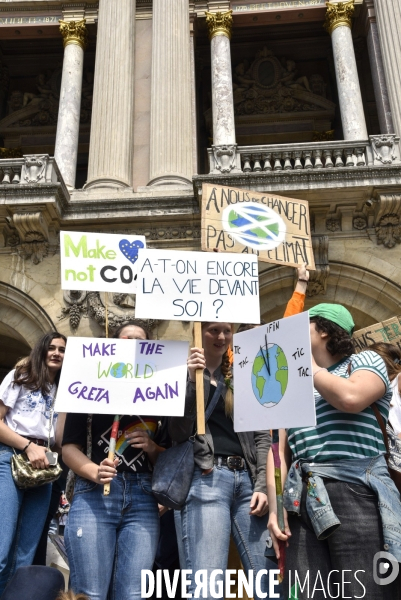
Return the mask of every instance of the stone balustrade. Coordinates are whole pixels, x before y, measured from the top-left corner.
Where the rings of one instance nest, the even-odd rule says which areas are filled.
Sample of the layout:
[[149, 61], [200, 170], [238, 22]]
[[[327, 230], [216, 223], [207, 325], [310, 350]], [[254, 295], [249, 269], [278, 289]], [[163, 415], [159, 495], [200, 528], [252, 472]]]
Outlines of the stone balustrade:
[[[338, 167], [357, 168], [373, 166], [401, 165], [400, 138], [392, 134], [381, 135], [370, 136], [369, 140], [353, 141], [340, 141], [254, 146], [238, 146], [236, 161], [237, 169], [240, 165], [242, 173], [265, 173], [283, 171], [293, 171], [340, 168]], [[215, 172], [215, 153], [213, 149], [208, 149], [210, 172]]]
[[60, 183], [64, 188], [64, 182], [54, 158], [47, 155], [25, 155], [21, 158], [0, 159], [0, 185], [9, 184], [15, 185], [50, 184], [55, 184]]

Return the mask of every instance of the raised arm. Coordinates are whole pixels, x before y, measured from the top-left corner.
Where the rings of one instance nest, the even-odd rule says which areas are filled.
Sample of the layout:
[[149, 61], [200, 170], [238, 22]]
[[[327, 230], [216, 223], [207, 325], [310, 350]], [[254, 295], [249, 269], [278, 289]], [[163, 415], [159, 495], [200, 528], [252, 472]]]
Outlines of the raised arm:
[[297, 283], [294, 291], [292, 296], [287, 305], [286, 310], [284, 314], [284, 318], [298, 314], [302, 312], [304, 308], [305, 298], [308, 283], [309, 279], [309, 272], [306, 267], [306, 262], [302, 266], [297, 268]]

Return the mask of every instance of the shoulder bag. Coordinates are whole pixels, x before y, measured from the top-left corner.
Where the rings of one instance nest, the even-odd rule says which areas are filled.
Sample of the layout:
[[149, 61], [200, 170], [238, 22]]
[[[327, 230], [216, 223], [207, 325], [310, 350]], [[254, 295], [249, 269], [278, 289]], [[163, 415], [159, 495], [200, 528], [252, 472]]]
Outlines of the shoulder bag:
[[[49, 468], [37, 469], [33, 468], [25, 452], [19, 453], [13, 448], [14, 453], [11, 459], [11, 466], [12, 476], [15, 483], [20, 489], [26, 489], [36, 487], [38, 487], [57, 480], [60, 476], [62, 472], [62, 468], [58, 462], [58, 461], [53, 465], [49, 465]], [[50, 452], [50, 441], [51, 429], [53, 421], [55, 398], [54, 398], [50, 409], [47, 451]]]
[[[152, 491], [158, 502], [164, 506], [173, 509], [180, 509], [184, 504], [188, 495], [195, 467], [194, 456], [194, 448], [195, 434], [186, 441], [176, 445], [168, 449], [160, 454], [154, 467], [152, 479]], [[215, 408], [220, 397], [222, 389], [224, 385], [224, 381], [220, 380], [205, 413], [205, 421], [206, 423]]]

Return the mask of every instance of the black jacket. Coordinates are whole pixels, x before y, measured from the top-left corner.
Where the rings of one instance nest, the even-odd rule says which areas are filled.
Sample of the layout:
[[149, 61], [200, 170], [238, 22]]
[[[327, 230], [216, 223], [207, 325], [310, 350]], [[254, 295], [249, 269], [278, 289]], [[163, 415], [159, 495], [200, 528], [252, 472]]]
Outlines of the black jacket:
[[[269, 431], [256, 431], [252, 432], [241, 432], [237, 434], [249, 469], [254, 483], [254, 491], [267, 494], [266, 481], [266, 461], [271, 442], [271, 436]], [[195, 384], [188, 380], [187, 384], [184, 417], [169, 417], [168, 422], [168, 430], [173, 442], [180, 443], [187, 440], [194, 432], [196, 417], [196, 393]], [[194, 447], [195, 463], [202, 469], [209, 469], [213, 467], [214, 450], [212, 437], [207, 422], [205, 435], [196, 435]], [[208, 401], [210, 388], [210, 372], [205, 368], [204, 373], [204, 387], [205, 409]], [[219, 366], [215, 373], [216, 380], [224, 379]], [[227, 391], [226, 385], [221, 392], [224, 399]]]

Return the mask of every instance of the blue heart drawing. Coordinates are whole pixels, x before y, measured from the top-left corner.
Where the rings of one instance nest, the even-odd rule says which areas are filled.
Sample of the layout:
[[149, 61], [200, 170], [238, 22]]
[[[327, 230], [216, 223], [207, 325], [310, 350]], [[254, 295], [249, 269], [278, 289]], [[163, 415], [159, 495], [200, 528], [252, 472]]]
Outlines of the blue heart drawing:
[[119, 242], [119, 248], [123, 255], [133, 264], [137, 261], [138, 257], [138, 251], [140, 248], [144, 248], [144, 243], [141, 241], [136, 241], [131, 243], [126, 239], [124, 239]]

